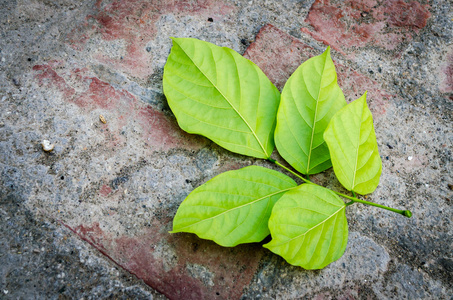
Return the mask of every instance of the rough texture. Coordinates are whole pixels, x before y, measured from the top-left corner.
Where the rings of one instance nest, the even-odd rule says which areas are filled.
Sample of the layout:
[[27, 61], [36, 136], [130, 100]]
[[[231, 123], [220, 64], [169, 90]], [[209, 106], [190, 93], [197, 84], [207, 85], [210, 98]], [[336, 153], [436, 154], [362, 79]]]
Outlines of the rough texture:
[[412, 39], [420, 30], [426, 26], [428, 20], [431, 15], [427, 7], [429, 5], [424, 5], [417, 1], [406, 2], [401, 0], [388, 0], [384, 1], [364, 0], [333, 1], [316, 0], [311, 9], [307, 17], [306, 22], [313, 26], [314, 32], [304, 29], [303, 31], [310, 34], [316, 39], [331, 45], [340, 52], [373, 45], [381, 47], [387, 50], [393, 50], [404, 45], [402, 43]]
[[[280, 1], [207, 0], [203, 1], [134, 1], [0, 0], [0, 299], [105, 298], [172, 299], [256, 299], [260, 298], [373, 299], [448, 299], [453, 293], [452, 185], [453, 15], [451, 1], [354, 0]], [[415, 215], [410, 219], [372, 207], [353, 205], [348, 207], [349, 243], [342, 258], [320, 271], [308, 271], [291, 266], [257, 244], [224, 248], [189, 234], [168, 234], [178, 205], [193, 189], [217, 174], [253, 164], [274, 168], [270, 163], [230, 153], [204, 138], [186, 134], [179, 129], [162, 92], [163, 67], [171, 47], [171, 37], [194, 37], [232, 48], [256, 63], [280, 89], [301, 62], [331, 46], [340, 84], [349, 103], [368, 90], [368, 103], [373, 114], [383, 168], [380, 186], [367, 200], [394, 207], [411, 209]], [[314, 181], [334, 189], [341, 189], [331, 170], [312, 177]], [[55, 145], [52, 152], [44, 152], [40, 144], [44, 139]]]

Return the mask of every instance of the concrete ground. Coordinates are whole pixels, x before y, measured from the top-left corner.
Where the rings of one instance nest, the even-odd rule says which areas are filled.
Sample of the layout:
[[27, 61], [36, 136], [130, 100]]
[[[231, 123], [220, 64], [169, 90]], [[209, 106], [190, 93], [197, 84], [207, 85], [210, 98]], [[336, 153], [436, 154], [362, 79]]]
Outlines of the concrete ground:
[[[287, 0], [283, 1], [229, 0], [128, 0], [71, 1], [67, 0], [0, 0], [0, 299], [286, 299], [453, 299], [452, 149], [453, 65], [453, 3], [448, 0]], [[410, 220], [390, 212], [357, 204], [348, 207], [349, 241], [343, 257], [322, 270], [308, 271], [290, 265], [258, 244], [224, 248], [190, 234], [169, 234], [178, 205], [193, 189], [217, 174], [252, 164], [275, 168], [266, 162], [230, 153], [204, 138], [190, 135], [179, 129], [162, 92], [163, 67], [171, 47], [170, 37], [194, 37], [234, 49], [259, 65], [279, 89], [301, 62], [331, 46], [340, 84], [349, 102], [368, 90], [369, 105], [373, 115], [383, 168], [380, 186], [367, 200], [394, 207], [410, 209], [414, 215]], [[332, 169], [313, 177], [316, 182], [338, 188]], [[56, 145], [51, 153], [44, 152], [40, 143], [45, 139]], [[99, 115], [105, 116], [106, 124], [100, 122]]]

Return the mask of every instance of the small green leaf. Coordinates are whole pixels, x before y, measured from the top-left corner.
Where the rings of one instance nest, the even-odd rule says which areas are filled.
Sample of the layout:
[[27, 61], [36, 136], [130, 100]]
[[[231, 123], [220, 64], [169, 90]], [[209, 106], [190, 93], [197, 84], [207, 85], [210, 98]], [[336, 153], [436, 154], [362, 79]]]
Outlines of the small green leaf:
[[335, 113], [346, 105], [345, 97], [337, 83], [337, 75], [335, 71], [335, 67], [330, 55], [330, 47], [325, 52], [304, 62], [289, 78], [282, 91], [281, 100], [277, 116], [277, 123], [275, 133], [275, 143], [280, 154], [290, 165], [303, 174], [313, 174], [321, 172], [332, 166], [328, 149], [323, 138], [323, 134], [330, 120]]
[[343, 255], [347, 244], [348, 234], [347, 220], [345, 214], [345, 203], [331, 191], [323, 187], [311, 184], [304, 184], [284, 194], [274, 206], [269, 222], [269, 226], [272, 237], [271, 242], [263, 246], [269, 250], [283, 257], [288, 263], [308, 269], [320, 269], [339, 258]]
[[194, 190], [181, 204], [174, 219], [172, 233], [181, 232], [195, 233], [201, 238], [215, 241], [219, 245], [230, 247], [243, 243], [258, 242], [265, 238], [269, 234], [268, 221], [272, 208], [277, 200], [287, 191], [297, 186], [291, 178], [279, 172], [258, 166], [250, 166], [239, 170], [229, 171], [219, 175]]
[[269, 158], [274, 148], [274, 140], [275, 118], [280, 98], [279, 92], [260, 69], [253, 63], [229, 48], [222, 48], [210, 43], [190, 38], [174, 38], [171, 52], [164, 68], [163, 83], [164, 93], [180, 127], [187, 132], [203, 135], [230, 151], [259, 158]]
[[337, 113], [332, 119], [324, 134], [324, 138], [328, 145], [335, 174], [342, 185], [347, 189], [363, 195], [364, 194], [372, 193], [378, 185], [382, 169], [382, 162], [378, 152], [378, 147], [373, 122], [372, 115], [366, 103], [366, 92], [363, 96], [349, 104]]

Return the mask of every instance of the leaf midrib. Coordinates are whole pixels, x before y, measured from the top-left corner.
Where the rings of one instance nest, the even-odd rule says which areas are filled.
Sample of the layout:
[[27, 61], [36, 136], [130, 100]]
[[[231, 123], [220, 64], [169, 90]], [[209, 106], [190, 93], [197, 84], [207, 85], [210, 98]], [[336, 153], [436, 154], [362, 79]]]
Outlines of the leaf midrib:
[[321, 92], [323, 80], [323, 72], [324, 72], [327, 59], [327, 54], [324, 63], [322, 67], [321, 76], [321, 81], [319, 86], [318, 93], [316, 100], [316, 103], [314, 116], [310, 144], [308, 159], [307, 164], [307, 174], [309, 174], [310, 169], [310, 165], [311, 155], [313, 150], [312, 148], [313, 142], [317, 116], [319, 101], [319, 96]]
[[239, 209], [248, 205], [251, 205], [255, 203], [271, 197], [276, 195], [280, 193], [286, 192], [292, 189], [297, 187], [297, 186], [282, 190], [269, 194], [250, 202], [244, 204], [225, 211], [219, 214], [213, 216], [191, 224], [177, 229], [178, 232], [187, 228], [197, 225], [201, 223], [218, 217], [222, 215], [233, 211], [237, 209]]
[[295, 237], [281, 243], [277, 245], [272, 246], [275, 247], [279, 247], [285, 244], [287, 244], [296, 239], [303, 237], [305, 238], [305, 237], [308, 233], [316, 228], [321, 225], [325, 223], [331, 218], [335, 215], [340, 211], [345, 208], [345, 205], [344, 205], [340, 207], [340, 208], [327, 218], [325, 219], [321, 222], [312, 227], [308, 230], [302, 234], [298, 235]]
[[360, 145], [360, 141], [362, 124], [363, 124], [362, 119], [364, 111], [364, 105], [362, 105], [360, 117], [360, 124], [358, 130], [359, 134], [358, 135], [357, 142], [356, 146], [357, 145], [355, 158], [355, 162], [353, 175], [352, 182], [352, 186], [351, 190], [354, 190], [355, 186], [356, 175], [358, 162], [358, 158]]
[[[178, 45], [183, 52], [190, 60], [203, 75], [212, 85], [220, 94], [240, 117], [247, 126], [253, 135], [266, 156], [266, 157], [270, 157], [270, 153], [269, 155], [266, 150], [262, 144], [256, 133], [244, 117], [228, 99], [218, 87], [211, 80], [195, 62], [188, 54], [180, 44], [175, 40], [174, 40]], [[235, 59], [232, 57], [234, 61], [238, 76], [239, 76], [239, 73]], [[209, 46], [209, 48], [212, 54], [212, 50]], [[242, 94], [242, 89], [241, 91], [241, 96]]]

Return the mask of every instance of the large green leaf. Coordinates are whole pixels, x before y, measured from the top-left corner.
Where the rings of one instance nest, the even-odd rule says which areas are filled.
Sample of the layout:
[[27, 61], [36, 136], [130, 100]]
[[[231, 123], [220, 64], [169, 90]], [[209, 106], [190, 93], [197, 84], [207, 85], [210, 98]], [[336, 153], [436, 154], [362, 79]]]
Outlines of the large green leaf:
[[275, 133], [275, 143], [280, 154], [290, 165], [303, 174], [313, 174], [321, 172], [332, 166], [328, 149], [323, 138], [323, 134], [330, 120], [335, 113], [346, 105], [345, 97], [337, 83], [337, 75], [335, 71], [335, 67], [330, 55], [330, 47], [323, 54], [309, 59], [300, 66], [289, 78], [282, 91], [281, 100], [277, 116], [277, 123]]
[[238, 153], [259, 158], [269, 158], [274, 148], [273, 134], [275, 127], [275, 117], [277, 112], [280, 96], [279, 92], [260, 69], [253, 63], [229, 48], [222, 48], [210, 43], [190, 38], [174, 38], [171, 52], [164, 68], [163, 85], [164, 92], [170, 107], [177, 119], [179, 126], [185, 131], [205, 136], [226, 149]]
[[335, 174], [339, 181], [347, 189], [362, 194], [372, 193], [378, 185], [382, 169], [382, 162], [378, 152], [378, 147], [373, 122], [372, 115], [366, 103], [366, 92], [363, 96], [349, 104], [337, 113], [332, 119], [324, 134], [324, 138], [329, 148]]
[[338, 196], [328, 189], [312, 184], [304, 184], [284, 194], [274, 206], [269, 222], [269, 226], [272, 237], [271, 242], [263, 246], [281, 256], [292, 265], [300, 266], [306, 269], [320, 269], [339, 258], [343, 255], [347, 244], [348, 234], [347, 220], [345, 214], [345, 204]]
[[219, 245], [230, 247], [242, 243], [259, 242], [269, 234], [268, 221], [272, 208], [277, 200], [287, 191], [298, 185], [289, 177], [276, 171], [256, 166], [251, 166], [239, 170], [229, 171], [219, 175], [194, 190], [181, 204], [174, 219], [172, 233], [181, 232], [195, 233], [201, 238], [215, 241]]

